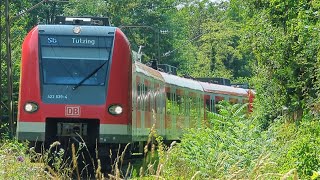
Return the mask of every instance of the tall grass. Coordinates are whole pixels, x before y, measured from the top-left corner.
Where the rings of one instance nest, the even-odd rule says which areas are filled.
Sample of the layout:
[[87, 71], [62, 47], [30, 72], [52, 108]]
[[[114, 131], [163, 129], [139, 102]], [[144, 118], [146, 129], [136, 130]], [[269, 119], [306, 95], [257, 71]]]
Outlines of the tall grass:
[[[144, 151], [144, 157], [141, 167], [136, 168], [132, 163], [125, 164], [125, 152], [130, 144], [116, 152], [110, 151], [111, 167], [111, 172], [107, 174], [101, 172], [103, 165], [100, 160], [94, 161], [92, 157], [85, 162], [80, 161], [84, 151], [89, 151], [83, 142], [76, 146], [72, 145], [70, 158], [63, 158], [66, 152], [59, 147], [59, 142], [53, 143], [48, 150], [45, 150], [41, 153], [36, 153], [32, 148], [28, 150], [27, 145], [13, 140], [2, 139], [0, 149], [0, 179], [14, 179], [18, 177], [22, 179], [87, 179], [91, 178], [100, 179], [224, 179], [313, 179], [319, 178], [320, 170], [320, 122], [307, 116], [298, 124], [287, 123], [292, 122], [279, 116], [268, 130], [261, 130], [258, 120], [245, 113], [245, 105], [231, 105], [227, 103], [221, 103], [219, 114], [210, 114], [209, 126], [188, 129], [179, 143], [173, 142], [168, 145], [164, 144], [162, 137], [157, 135], [155, 126], [152, 127]], [[90, 167], [94, 171], [93, 176], [88, 173]], [[85, 163], [84, 167], [78, 164]]]

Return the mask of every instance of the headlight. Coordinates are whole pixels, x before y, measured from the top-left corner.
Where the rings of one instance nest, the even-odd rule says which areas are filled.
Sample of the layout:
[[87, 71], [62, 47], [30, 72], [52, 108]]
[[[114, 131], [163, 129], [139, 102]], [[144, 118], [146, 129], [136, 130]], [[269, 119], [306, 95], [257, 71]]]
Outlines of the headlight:
[[38, 110], [38, 105], [36, 103], [32, 102], [27, 102], [24, 107], [24, 110], [27, 112], [32, 113]]
[[119, 115], [123, 112], [123, 108], [119, 105], [112, 105], [110, 106], [109, 106], [108, 110], [110, 114], [115, 115]]

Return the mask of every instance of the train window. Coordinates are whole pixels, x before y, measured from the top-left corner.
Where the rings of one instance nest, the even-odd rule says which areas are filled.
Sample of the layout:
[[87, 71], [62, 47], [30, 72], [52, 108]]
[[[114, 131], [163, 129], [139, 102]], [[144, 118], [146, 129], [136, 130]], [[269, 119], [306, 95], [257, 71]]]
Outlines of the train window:
[[149, 89], [144, 83], [143, 85], [143, 111], [147, 111], [149, 99], [148, 98], [148, 93]]
[[205, 102], [206, 109], [205, 110], [210, 112], [214, 112], [214, 96], [208, 96], [210, 95], [206, 96], [204, 97], [206, 97]]
[[190, 108], [192, 100], [192, 98], [188, 96], [186, 96], [185, 99], [186, 108], [185, 109], [185, 113], [187, 116], [190, 115]]
[[172, 110], [171, 111], [172, 107], [171, 94], [172, 93], [168, 92], [165, 94], [167, 95], [166, 102], [166, 113], [170, 115]]
[[[95, 85], [104, 86], [105, 82], [108, 63], [106, 61], [98, 60], [63, 60], [43, 59], [42, 61], [43, 83], [48, 84], [77, 84], [83, 81], [83, 85]], [[85, 81], [82, 80], [87, 78]], [[94, 73], [97, 69], [98, 71]], [[87, 77], [90, 75], [88, 79]]]
[[198, 110], [199, 112], [198, 103], [199, 105], [198, 100], [198, 98], [197, 98], [195, 93], [192, 93], [190, 97], [190, 116], [189, 114], [190, 120], [190, 127], [196, 127], [196, 123], [198, 118]]
[[210, 99], [206, 99], [206, 110], [209, 111], [210, 111], [210, 105], [211, 107], [210, 103]]
[[[226, 99], [222, 96], [215, 96], [215, 105], [217, 104], [221, 101]], [[219, 111], [219, 109], [215, 106], [215, 112], [218, 113]]]
[[177, 104], [177, 97], [176, 93], [171, 93], [172, 97], [172, 112], [171, 112], [174, 116], [176, 114], [178, 109]]
[[164, 106], [163, 108], [164, 104], [162, 103], [163, 101], [163, 95], [160, 91], [160, 89], [158, 89], [157, 93], [158, 91], [156, 98], [157, 96], [157, 112], [159, 113], [163, 113], [163, 110]]
[[[201, 114], [201, 109], [203, 108], [201, 108], [203, 103], [202, 102], [201, 98], [199, 97], [197, 97], [197, 105], [198, 109], [197, 107], [198, 115], [202, 115]], [[200, 117], [201, 116], [199, 116], [199, 117]]]
[[[82, 37], [86, 39], [83, 44], [79, 36], [49, 35], [39, 34], [40, 43], [41, 59], [40, 64], [42, 75], [43, 84], [68, 84], [75, 85], [81, 83], [85, 85], [91, 85], [104, 86], [105, 84], [108, 67], [108, 62], [111, 57], [111, 51], [113, 43], [113, 37]], [[87, 79], [84, 82], [83, 79]]]
[[238, 103], [238, 99], [236, 98], [230, 97], [229, 100], [230, 104], [237, 104]]
[[177, 97], [178, 101], [178, 105], [179, 111], [180, 114], [184, 115], [185, 109], [185, 97], [183, 96], [178, 95]]
[[167, 114], [175, 115], [179, 109], [178, 110], [177, 98], [178, 98], [175, 92], [167, 92], [167, 97], [166, 104]]
[[199, 117], [198, 121], [199, 119], [198, 126], [199, 127], [200, 127], [203, 119], [204, 119], [204, 105], [203, 107], [204, 102], [203, 98], [199, 97]]
[[146, 86], [146, 102], [147, 100], [146, 105], [146, 111], [150, 112], [152, 111], [151, 107], [152, 109], [152, 104], [153, 100], [152, 93], [153, 91], [151, 86]]
[[138, 94], [137, 98], [137, 102], [138, 110], [142, 110], [142, 104], [143, 106], [142, 97], [142, 85], [143, 84], [139, 83], [137, 85], [137, 94]]

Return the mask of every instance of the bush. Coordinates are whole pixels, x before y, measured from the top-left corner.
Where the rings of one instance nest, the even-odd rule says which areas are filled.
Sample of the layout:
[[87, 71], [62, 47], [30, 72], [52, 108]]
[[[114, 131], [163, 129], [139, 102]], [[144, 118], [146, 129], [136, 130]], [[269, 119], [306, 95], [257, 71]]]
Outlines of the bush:
[[195, 175], [200, 178], [223, 178], [232, 177], [250, 179], [254, 178], [262, 174], [270, 165], [266, 150], [268, 145], [267, 136], [259, 131], [259, 126], [258, 121], [251, 117], [247, 116], [246, 109], [246, 105], [231, 105], [225, 102], [221, 102], [219, 109], [220, 109], [219, 114], [214, 113], [210, 114], [210, 127], [204, 127], [196, 129], [189, 129], [187, 133], [183, 136], [181, 143], [175, 148], [171, 154], [170, 159], [166, 167], [166, 171], [168, 176], [173, 173], [177, 176], [189, 179]]
[[305, 117], [300, 123], [299, 125], [291, 123], [287, 123], [279, 122], [273, 124], [269, 131], [272, 131], [272, 135], [275, 140], [273, 145], [270, 151], [273, 151], [273, 159], [279, 164], [279, 168], [275, 170], [281, 173], [293, 168], [296, 169], [300, 177], [304, 179], [308, 179], [312, 176], [314, 171], [320, 170], [320, 121]]
[[18, 141], [14, 140], [2, 139], [0, 144], [0, 157], [1, 155], [0, 165], [1, 169], [0, 170], [0, 179], [40, 179], [46, 177], [43, 170], [43, 166], [40, 164], [31, 163], [30, 158], [25, 153], [27, 150], [27, 144], [19, 143]]
[[204, 127], [196, 129], [190, 129], [186, 132], [181, 141], [170, 153], [164, 171], [164, 177], [179, 177], [186, 179], [199, 178], [216, 179], [286, 179], [290, 177], [294, 179], [314, 179], [319, 178], [320, 162], [320, 122], [306, 115], [300, 123], [293, 123], [284, 117], [280, 117], [274, 121], [266, 131], [262, 130], [261, 125], [261, 121], [249, 116], [245, 112], [245, 105], [231, 105], [224, 102], [220, 106], [219, 114], [214, 113], [210, 115], [210, 127]]

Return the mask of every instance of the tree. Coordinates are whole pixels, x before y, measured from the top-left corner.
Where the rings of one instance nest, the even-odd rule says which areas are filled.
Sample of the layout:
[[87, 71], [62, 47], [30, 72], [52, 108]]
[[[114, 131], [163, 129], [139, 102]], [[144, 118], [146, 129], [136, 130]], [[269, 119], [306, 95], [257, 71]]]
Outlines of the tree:
[[274, 0], [270, 1], [250, 1], [245, 5], [249, 11], [249, 7], [254, 9], [247, 21], [246, 30], [247, 41], [257, 60], [253, 63], [255, 78], [255, 86], [257, 90], [259, 107], [263, 108], [264, 115], [266, 120], [272, 119], [280, 114], [283, 107], [288, 107], [291, 114], [294, 115], [294, 119], [300, 119], [304, 110], [309, 109], [316, 102], [319, 77], [316, 73], [318, 68], [319, 39], [318, 32], [319, 23], [317, 19], [319, 8], [319, 4], [307, 0], [299, 1], [291, 1], [287, 0], [283, 1]]

